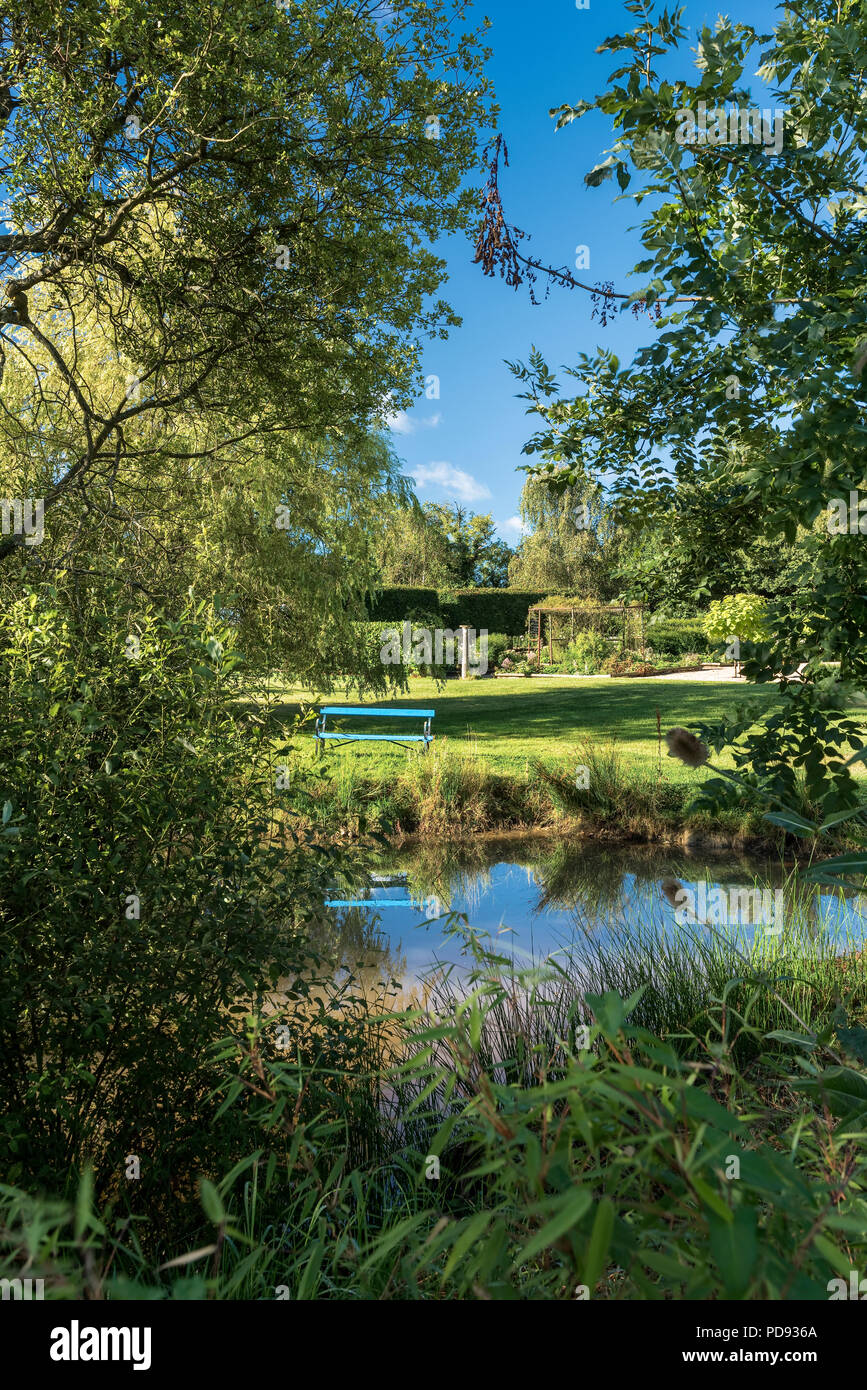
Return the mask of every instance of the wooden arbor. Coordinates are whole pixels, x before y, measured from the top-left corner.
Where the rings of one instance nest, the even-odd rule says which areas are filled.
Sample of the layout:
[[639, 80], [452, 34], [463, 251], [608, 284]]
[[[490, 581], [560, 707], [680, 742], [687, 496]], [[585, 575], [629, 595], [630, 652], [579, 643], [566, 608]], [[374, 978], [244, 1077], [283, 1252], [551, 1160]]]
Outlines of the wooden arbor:
[[644, 604], [639, 604], [572, 605], [540, 604], [531, 606], [528, 613], [528, 640], [527, 657], [529, 661], [534, 644], [536, 646], [537, 662], [541, 666], [542, 649], [545, 638], [545, 624], [547, 618], [547, 637], [549, 661], [553, 661], [553, 644], [557, 622], [569, 619], [571, 639], [576, 635], [576, 615], [582, 628], [586, 630], [589, 618], [593, 620], [593, 625], [614, 627], [615, 621], [622, 632], [624, 649], [631, 648], [641, 650], [644, 646]]

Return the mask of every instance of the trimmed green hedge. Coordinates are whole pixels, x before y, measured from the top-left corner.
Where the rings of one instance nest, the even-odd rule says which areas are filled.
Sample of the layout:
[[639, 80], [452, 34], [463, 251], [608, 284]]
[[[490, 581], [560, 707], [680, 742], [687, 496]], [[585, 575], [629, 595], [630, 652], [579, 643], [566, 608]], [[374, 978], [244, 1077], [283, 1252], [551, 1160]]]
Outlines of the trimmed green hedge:
[[526, 631], [528, 608], [545, 596], [543, 592], [511, 589], [478, 589], [438, 590], [403, 586], [386, 587], [369, 605], [368, 611], [371, 621], [395, 623], [414, 618], [416, 613], [439, 613], [444, 628], [455, 630], [462, 622], [478, 630], [516, 635]]
[[[454, 630], [463, 622], [478, 630], [515, 636], [526, 632], [528, 608], [546, 598], [546, 592], [514, 589], [472, 588], [449, 590], [408, 586], [392, 586], [384, 589], [367, 607], [371, 622], [399, 625], [407, 619], [428, 627], [436, 617], [443, 628]], [[691, 652], [709, 656], [714, 647], [703, 631], [703, 621], [700, 617], [680, 618], [660, 617], [655, 621], [645, 614], [645, 641], [655, 650], [678, 656]]]
[[667, 652], [678, 656], [693, 652], [703, 655], [709, 655], [714, 647], [704, 632], [702, 618], [660, 618], [655, 621], [645, 616], [645, 642], [655, 651]]
[[408, 586], [393, 586], [382, 590], [376, 597], [368, 601], [368, 614], [371, 621], [398, 624], [408, 619], [412, 620], [419, 614], [436, 614], [441, 611], [437, 589]]
[[477, 630], [517, 635], [526, 631], [528, 608], [543, 596], [539, 591], [528, 591], [513, 589], [486, 589], [468, 588], [449, 592], [440, 591], [440, 605], [445, 627], [453, 629], [464, 622]]

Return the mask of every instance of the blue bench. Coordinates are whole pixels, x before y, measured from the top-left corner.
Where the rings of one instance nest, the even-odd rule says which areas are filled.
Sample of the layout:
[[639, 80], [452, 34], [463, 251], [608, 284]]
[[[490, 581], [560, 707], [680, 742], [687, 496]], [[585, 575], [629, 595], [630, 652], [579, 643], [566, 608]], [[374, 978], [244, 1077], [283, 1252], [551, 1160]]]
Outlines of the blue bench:
[[370, 875], [370, 886], [375, 891], [394, 888], [403, 890], [404, 896], [399, 898], [368, 897], [348, 898], [333, 898], [325, 899], [324, 906], [338, 908], [372, 908], [395, 907], [414, 910], [418, 912], [430, 912], [431, 916], [441, 916], [441, 905], [438, 899], [434, 897], [418, 901], [410, 896], [406, 872], [398, 871], [391, 873], [375, 873]]
[[[320, 709], [315, 725], [316, 756], [324, 754], [326, 741], [331, 740], [345, 743], [359, 741], [386, 741], [401, 747], [414, 742], [422, 742], [426, 751], [433, 738], [430, 725], [435, 713], [433, 709], [421, 709], [374, 707], [349, 707], [325, 706]], [[424, 719], [423, 733], [371, 733], [341, 732], [325, 729], [328, 716], [348, 717], [418, 719]]]

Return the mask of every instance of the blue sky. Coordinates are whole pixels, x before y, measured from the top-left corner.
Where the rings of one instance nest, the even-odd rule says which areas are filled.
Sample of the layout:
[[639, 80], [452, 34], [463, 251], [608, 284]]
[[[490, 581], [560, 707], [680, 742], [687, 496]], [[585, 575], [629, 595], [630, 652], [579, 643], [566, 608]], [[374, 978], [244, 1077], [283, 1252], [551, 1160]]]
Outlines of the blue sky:
[[[606, 345], [624, 361], [654, 333], [649, 318], [625, 312], [602, 328], [592, 315], [588, 294], [554, 288], [545, 300], [542, 281], [537, 282], [538, 307], [531, 305], [526, 288], [510, 289], [498, 278], [486, 278], [472, 262], [473, 248], [467, 239], [453, 237], [436, 248], [447, 259], [449, 280], [442, 291], [464, 322], [446, 341], [428, 344], [423, 361], [424, 373], [439, 377], [439, 399], [425, 399], [392, 421], [393, 442], [421, 501], [460, 502], [479, 512], [491, 512], [504, 540], [518, 540], [517, 509], [525, 474], [517, 470], [529, 461], [520, 451], [535, 427], [516, 394], [521, 388], [503, 360], [526, 360], [532, 345], [540, 349], [553, 370], [574, 362], [578, 354]], [[492, 19], [490, 72], [501, 111], [500, 126], [509, 146], [510, 168], [500, 170], [500, 188], [507, 220], [533, 235], [529, 252], [550, 264], [574, 268], [577, 245], [590, 247], [590, 268], [578, 277], [590, 284], [611, 279], [617, 289], [638, 287], [626, 274], [642, 255], [637, 232], [630, 232], [641, 211], [628, 201], [615, 202], [616, 184], [611, 180], [592, 190], [584, 185], [584, 174], [599, 162], [612, 142], [609, 118], [593, 113], [556, 132], [548, 109], [602, 92], [619, 55], [594, 52], [604, 37], [634, 27], [638, 21], [616, 0], [590, 0], [590, 9], [578, 10], [573, 0], [538, 0], [530, 5], [513, 0], [486, 0], [474, 12]], [[694, 33], [704, 25], [713, 25], [721, 8], [687, 0], [684, 16], [692, 34], [669, 73], [692, 77]], [[738, 0], [722, 13], [771, 31], [777, 7], [764, 0]], [[757, 95], [764, 90], [749, 70], [744, 76]]]

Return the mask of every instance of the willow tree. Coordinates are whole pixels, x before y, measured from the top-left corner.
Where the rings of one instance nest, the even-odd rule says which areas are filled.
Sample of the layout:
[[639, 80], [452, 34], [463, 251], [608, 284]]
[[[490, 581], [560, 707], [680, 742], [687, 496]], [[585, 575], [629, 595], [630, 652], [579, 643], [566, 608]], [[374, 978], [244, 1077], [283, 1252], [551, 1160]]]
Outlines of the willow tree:
[[509, 566], [510, 584], [518, 587], [597, 599], [604, 603], [618, 597], [622, 585], [618, 577], [618, 566], [623, 554], [624, 534], [604, 500], [602, 489], [592, 483], [575, 481], [566, 486], [554, 488], [545, 481], [530, 476], [522, 489], [519, 510], [525, 533]]
[[0, 314], [0, 495], [45, 498], [44, 540], [37, 547], [15, 533], [0, 537], [0, 557], [34, 569], [86, 573], [119, 547], [140, 584], [160, 591], [174, 560], [185, 577], [190, 532], [212, 527], [198, 554], [231, 545], [237, 561], [269, 532], [262, 555], [285, 553], [288, 514], [300, 590], [313, 583], [300, 561], [324, 583], [342, 545], [348, 546], [347, 575], [358, 558], [358, 529], [394, 471], [370, 436], [384, 414], [409, 402], [415, 391], [423, 337], [445, 333], [456, 318], [437, 295], [445, 268], [429, 247], [435, 237], [468, 227], [473, 200], [464, 178], [475, 166], [478, 131], [490, 120], [479, 35], [454, 32], [463, 6], [442, 0], [378, 5], [252, 0], [205, 9], [189, 0], [167, 0], [157, 19], [142, 0], [12, 2], [0, 22], [0, 115], [5, 123], [0, 172], [7, 202], [0, 248], [5, 286]]

